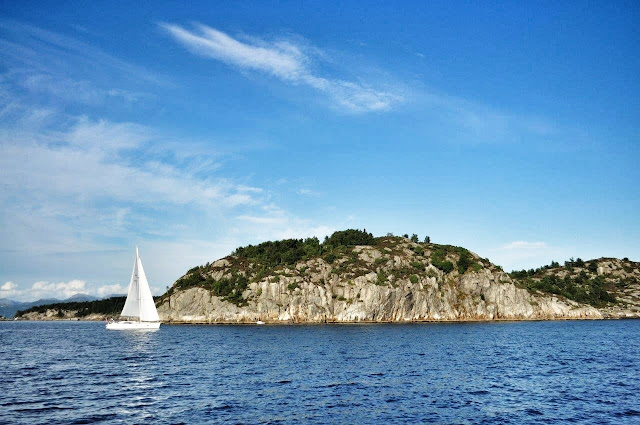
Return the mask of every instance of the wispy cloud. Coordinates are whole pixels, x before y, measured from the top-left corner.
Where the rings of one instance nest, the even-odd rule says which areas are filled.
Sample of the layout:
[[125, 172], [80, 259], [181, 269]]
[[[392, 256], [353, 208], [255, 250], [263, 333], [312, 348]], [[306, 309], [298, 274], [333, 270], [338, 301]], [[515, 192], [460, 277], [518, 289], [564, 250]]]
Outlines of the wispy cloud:
[[517, 240], [500, 245], [500, 246], [488, 249], [489, 257], [493, 262], [504, 267], [507, 270], [536, 267], [544, 264], [548, 264], [555, 259], [564, 258], [568, 248], [554, 245], [543, 241], [531, 241]]
[[[116, 287], [114, 283], [128, 274], [128, 260], [122, 246], [142, 245], [150, 262], [150, 281], [163, 288], [188, 268], [226, 255], [238, 245], [254, 240], [313, 235], [324, 231], [320, 226], [287, 213], [271, 203], [269, 190], [227, 178], [213, 166], [206, 173], [196, 160], [204, 150], [198, 143], [193, 150], [189, 140], [168, 140], [155, 129], [134, 123], [75, 117], [53, 111], [43, 114], [47, 119], [23, 119], [32, 112], [19, 102], [9, 116], [0, 117], [0, 208], [0, 267], [5, 283], [0, 295], [29, 300], [45, 296], [67, 297], [76, 293], [105, 294]], [[95, 264], [122, 265], [122, 269], [106, 273], [97, 281], [86, 277], [95, 276]], [[67, 276], [70, 269], [84, 280], [62, 281], [47, 276]], [[23, 289], [19, 287], [20, 280], [38, 280], [37, 285]], [[210, 143], [207, 156], [215, 157], [215, 143]], [[4, 273], [9, 268], [30, 271]], [[179, 145], [180, 157], [170, 154]]]
[[450, 129], [448, 140], [454, 143], [461, 142], [468, 144], [492, 144], [520, 142], [532, 138], [550, 140], [556, 140], [565, 133], [571, 133], [575, 136], [575, 131], [563, 130], [549, 120], [543, 117], [522, 115], [505, 111], [466, 99], [438, 92], [425, 87], [417, 87], [415, 99], [422, 109], [425, 116], [437, 119], [441, 123], [446, 123]]
[[264, 217], [248, 215], [241, 215], [237, 217], [239, 221], [240, 220], [254, 224], [259, 224], [263, 225], [267, 224], [270, 225], [279, 224], [283, 224], [287, 222], [287, 219], [284, 217]]
[[58, 109], [67, 104], [79, 104], [91, 106], [99, 106], [116, 101], [121, 107], [136, 104], [141, 105], [139, 101], [154, 98], [143, 90], [171, 86], [167, 79], [144, 68], [112, 56], [98, 48], [78, 39], [29, 25], [7, 20], [0, 20], [0, 61], [4, 66], [3, 72], [0, 76], [0, 84], [11, 84], [16, 88], [20, 88], [25, 95]]
[[313, 190], [305, 188], [301, 188], [297, 190], [297, 192], [299, 195], [308, 196], [315, 196], [319, 195], [319, 193]]
[[92, 45], [78, 39], [19, 22], [5, 20], [0, 22], [0, 30], [8, 35], [11, 39], [0, 39], [0, 51], [4, 57], [13, 59], [10, 64], [28, 66], [35, 70], [39, 70], [47, 73], [54, 69], [63, 69], [67, 70], [70, 63], [90, 65], [92, 69], [101, 69], [112, 74], [116, 71], [120, 76], [130, 79], [142, 80], [154, 84], [164, 85], [168, 83], [166, 79], [144, 68], [115, 57]]
[[539, 249], [543, 249], [547, 247], [547, 244], [544, 242], [537, 242], [519, 241], [515, 241], [503, 245], [501, 249], [508, 250], [524, 250]]
[[344, 109], [350, 112], [364, 112], [388, 110], [404, 100], [402, 95], [388, 90], [380, 89], [364, 83], [320, 75], [312, 70], [312, 64], [316, 56], [309, 54], [309, 49], [290, 41], [269, 41], [253, 38], [248, 42], [243, 42], [219, 30], [203, 25], [196, 25], [194, 31], [175, 24], [161, 24], [171, 36], [195, 54], [212, 58], [242, 69], [264, 72], [292, 84], [304, 84], [326, 94]]
[[236, 219], [242, 223], [240, 227], [231, 229], [233, 233], [241, 231], [253, 235], [252, 239], [256, 242], [260, 241], [293, 238], [304, 238], [314, 236], [321, 238], [334, 232], [336, 228], [332, 226], [323, 225], [319, 225], [307, 219], [300, 218], [290, 214], [274, 205], [265, 205], [261, 209], [264, 213], [250, 215], [246, 214], [237, 216]]

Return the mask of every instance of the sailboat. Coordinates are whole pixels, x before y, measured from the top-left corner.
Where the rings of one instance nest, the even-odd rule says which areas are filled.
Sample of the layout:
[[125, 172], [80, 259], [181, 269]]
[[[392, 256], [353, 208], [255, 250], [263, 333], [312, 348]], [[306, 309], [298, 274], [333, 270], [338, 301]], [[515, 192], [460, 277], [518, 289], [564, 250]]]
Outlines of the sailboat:
[[136, 255], [132, 274], [124, 307], [121, 313], [121, 317], [125, 320], [111, 321], [107, 322], [106, 329], [111, 330], [157, 330], [160, 326], [160, 321], [138, 251], [138, 247], [136, 247]]

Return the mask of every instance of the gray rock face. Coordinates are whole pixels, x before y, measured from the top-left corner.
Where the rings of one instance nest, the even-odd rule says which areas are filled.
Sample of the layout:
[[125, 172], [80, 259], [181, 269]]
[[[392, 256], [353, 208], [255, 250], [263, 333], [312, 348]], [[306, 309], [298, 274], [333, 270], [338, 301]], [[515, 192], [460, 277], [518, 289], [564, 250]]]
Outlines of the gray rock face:
[[[640, 264], [624, 259], [603, 258], [566, 267], [544, 267], [532, 278], [540, 280], [543, 276], [552, 275], [557, 279], [571, 279], [583, 281], [601, 275], [601, 284], [614, 291], [618, 301], [600, 309], [546, 293], [529, 291], [522, 286], [534, 287], [531, 280], [524, 282], [515, 280], [487, 260], [461, 248], [427, 243], [419, 244], [405, 238], [386, 237], [377, 239], [375, 245], [343, 247], [324, 257], [316, 257], [293, 264], [267, 267], [264, 259], [232, 256], [192, 270], [177, 282], [158, 304], [159, 315], [163, 321], [194, 323], [252, 323], [258, 321], [277, 323], [456, 321], [578, 319], [640, 317]], [[243, 275], [250, 282], [242, 294], [244, 301], [240, 307], [217, 296], [207, 288], [229, 288], [229, 282], [236, 281]]]
[[[243, 295], [248, 301], [246, 306], [240, 307], [221, 299], [202, 287], [196, 287], [175, 291], [157, 307], [162, 321], [197, 323], [250, 323], [260, 320], [273, 323], [370, 322], [523, 320], [553, 319], [599, 319], [605, 316], [596, 308], [551, 296], [533, 295], [524, 289], [516, 287], [507, 274], [486, 269], [461, 275], [445, 275], [431, 265], [427, 266], [428, 273], [416, 279], [402, 278], [381, 286], [374, 271], [352, 279], [344, 279], [332, 272], [332, 267], [321, 260], [311, 260], [302, 267], [314, 269], [305, 275], [285, 273], [276, 279], [271, 276], [250, 284]], [[359, 257], [366, 261], [374, 261], [380, 256], [370, 251]], [[402, 258], [393, 258], [394, 263], [403, 262]], [[301, 270], [300, 264], [294, 270]]]

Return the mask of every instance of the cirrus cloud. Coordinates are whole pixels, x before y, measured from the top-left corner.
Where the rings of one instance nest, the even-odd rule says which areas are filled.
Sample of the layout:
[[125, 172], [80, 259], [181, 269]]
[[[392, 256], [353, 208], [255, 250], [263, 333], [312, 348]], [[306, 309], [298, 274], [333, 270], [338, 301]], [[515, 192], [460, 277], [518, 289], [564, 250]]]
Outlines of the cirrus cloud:
[[336, 102], [344, 111], [357, 113], [388, 110], [405, 100], [402, 95], [393, 91], [376, 88], [368, 84], [320, 75], [312, 70], [311, 65], [314, 57], [302, 46], [289, 41], [278, 41], [274, 42], [253, 38], [251, 42], [242, 42], [223, 32], [205, 25], [196, 25], [194, 31], [175, 24], [162, 23], [161, 25], [173, 38], [195, 54], [211, 58], [242, 69], [265, 72], [287, 82], [294, 84], [302, 84], [324, 93]]

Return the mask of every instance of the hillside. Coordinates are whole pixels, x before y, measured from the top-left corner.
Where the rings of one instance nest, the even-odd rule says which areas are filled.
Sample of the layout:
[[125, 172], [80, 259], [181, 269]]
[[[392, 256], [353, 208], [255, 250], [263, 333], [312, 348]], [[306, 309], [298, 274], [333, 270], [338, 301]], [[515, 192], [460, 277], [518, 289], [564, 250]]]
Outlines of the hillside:
[[[592, 271], [593, 266], [578, 267], [569, 263], [563, 267], [543, 268], [524, 275], [504, 273], [500, 267], [461, 247], [418, 242], [417, 238], [387, 236], [376, 238], [365, 232], [350, 230], [336, 233], [322, 243], [315, 239], [277, 241], [239, 248], [231, 256], [190, 270], [163, 295], [158, 303], [158, 310], [163, 320], [178, 322], [252, 322], [258, 320], [269, 322], [308, 322], [508, 320], [626, 317], [640, 316], [640, 303], [638, 299], [638, 263], [609, 259], [594, 260], [602, 270]], [[567, 276], [571, 279], [571, 284], [558, 283]]]
[[126, 297], [122, 296], [118, 296], [104, 299], [89, 301], [66, 301], [36, 305], [16, 312], [14, 317], [24, 320], [67, 320], [71, 319], [94, 320], [102, 320], [108, 316], [119, 316], [125, 302]]
[[0, 316], [7, 318], [12, 318], [18, 311], [30, 309], [32, 307], [43, 305], [58, 303], [68, 303], [76, 301], [92, 301], [97, 300], [97, 298], [84, 294], [77, 294], [64, 300], [52, 299], [41, 299], [28, 302], [16, 301], [4, 298], [0, 299]]
[[624, 308], [633, 309], [640, 305], [640, 263], [631, 261], [629, 259], [603, 258], [585, 261], [579, 258], [575, 260], [571, 259], [562, 266], [556, 263], [536, 269], [516, 271], [510, 274], [517, 286], [523, 287], [534, 293], [558, 295], [578, 302], [592, 305], [606, 312], [614, 313], [618, 310]]
[[[416, 235], [375, 237], [365, 231], [349, 230], [335, 233], [321, 243], [317, 238], [283, 240], [238, 248], [232, 255], [191, 269], [162, 296], [155, 298], [161, 320], [179, 323], [252, 323], [258, 320], [275, 323], [328, 322], [449, 321], [497, 320], [577, 319], [640, 317], [640, 263], [609, 258], [586, 261], [579, 259], [507, 274], [487, 259], [460, 247], [430, 243], [429, 239], [419, 243]], [[48, 320], [77, 318], [95, 320], [118, 315], [124, 303], [124, 296], [105, 300], [77, 303], [61, 303], [35, 307], [17, 314], [21, 319]]]

